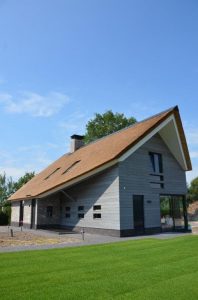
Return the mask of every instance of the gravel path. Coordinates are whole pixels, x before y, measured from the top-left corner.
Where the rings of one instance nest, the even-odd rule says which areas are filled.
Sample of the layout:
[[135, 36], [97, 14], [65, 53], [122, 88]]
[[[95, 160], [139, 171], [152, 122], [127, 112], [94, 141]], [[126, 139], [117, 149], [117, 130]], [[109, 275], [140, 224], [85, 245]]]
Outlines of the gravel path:
[[[121, 242], [129, 240], [136, 240], [150, 238], [162, 239], [166, 239], [173, 238], [186, 235], [192, 235], [189, 233], [168, 233], [158, 234], [146, 236], [131, 237], [123, 238], [107, 236], [92, 234], [85, 233], [85, 237], [83, 241], [81, 234], [68, 232], [63, 235], [67, 238], [73, 239], [74, 241], [57, 243], [33, 245], [34, 244], [28, 245], [15, 245], [7, 247], [0, 247], [0, 252], [11, 252], [29, 250], [35, 250], [48, 249], [59, 248], [72, 247], [90, 245], [103, 244], [115, 242]], [[57, 238], [58, 234], [56, 232], [52, 232], [47, 230], [33, 230], [23, 229], [23, 231], [31, 234], [37, 236], [42, 236], [46, 238]], [[0, 226], [0, 232], [7, 232], [12, 228], [14, 232], [19, 232], [21, 228], [15, 227], [10, 227], [8, 230], [8, 226]]]

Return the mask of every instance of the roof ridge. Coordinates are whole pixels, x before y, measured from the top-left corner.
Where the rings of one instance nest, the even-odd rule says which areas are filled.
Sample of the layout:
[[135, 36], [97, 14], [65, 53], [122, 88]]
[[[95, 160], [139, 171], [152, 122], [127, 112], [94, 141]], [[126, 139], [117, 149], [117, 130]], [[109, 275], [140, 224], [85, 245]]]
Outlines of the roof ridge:
[[72, 154], [79, 150], [88, 146], [95, 143], [99, 142], [99, 141], [104, 139], [110, 136], [117, 134], [122, 131], [129, 129], [129, 128], [137, 126], [139, 124], [149, 120], [155, 117], [160, 116], [160, 115], [170, 111], [177, 110], [178, 110], [178, 106], [176, 105], [161, 112], [144, 119], [128, 126], [117, 131], [111, 133], [102, 137], [97, 139], [97, 140], [92, 141], [89, 143], [82, 146], [74, 152], [70, 154]]
[[[161, 125], [166, 126], [167, 121], [174, 116], [179, 135], [181, 140], [181, 144], [186, 162], [186, 166], [182, 165], [183, 170], [191, 170], [191, 163], [184, 133], [178, 107], [175, 106], [134, 124], [120, 130], [95, 141], [85, 146], [86, 148], [80, 152], [81, 148], [73, 153], [69, 154], [65, 154], [51, 164], [37, 175], [23, 187], [10, 197], [9, 200], [30, 199], [26, 194], [31, 194], [35, 198], [42, 198], [53, 193], [57, 192], [61, 189], [69, 188], [71, 186], [77, 184], [82, 180], [84, 180], [117, 163], [119, 158], [125, 153], [140, 142], [145, 137], [150, 138], [149, 134], [151, 133], [155, 134]], [[71, 172], [67, 172], [63, 175], [61, 171], [75, 161], [81, 160], [81, 163], [74, 168]], [[47, 181], [43, 181], [52, 171], [61, 166], [60, 172], [54, 173], [52, 180]], [[112, 139], [113, 141], [113, 148], [112, 145]], [[113, 134], [115, 136], [110, 137]]]

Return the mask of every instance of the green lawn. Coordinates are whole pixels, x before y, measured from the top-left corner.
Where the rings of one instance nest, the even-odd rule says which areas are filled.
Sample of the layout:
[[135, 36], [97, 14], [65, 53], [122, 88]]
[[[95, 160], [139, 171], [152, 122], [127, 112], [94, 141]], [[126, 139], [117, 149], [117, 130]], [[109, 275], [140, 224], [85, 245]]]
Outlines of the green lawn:
[[0, 254], [0, 299], [19, 300], [26, 299], [111, 299], [164, 300], [162, 299], [171, 300], [177, 299], [182, 300], [198, 300], [198, 236], [187, 236], [166, 240], [159, 240], [153, 239], [137, 240], [111, 244], [61, 249], [36, 251], [30, 251], [14, 253]]

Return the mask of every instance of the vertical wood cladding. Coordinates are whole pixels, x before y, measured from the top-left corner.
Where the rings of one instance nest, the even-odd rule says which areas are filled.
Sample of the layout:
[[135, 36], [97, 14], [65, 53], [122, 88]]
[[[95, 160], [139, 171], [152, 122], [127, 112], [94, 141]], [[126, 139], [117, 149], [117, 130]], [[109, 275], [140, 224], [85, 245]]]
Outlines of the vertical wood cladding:
[[[158, 134], [156, 135], [124, 161], [119, 164], [120, 199], [120, 213], [121, 229], [134, 229], [133, 218], [132, 196], [135, 194], [140, 195], [144, 195], [144, 203], [145, 225], [146, 228], [159, 227], [161, 226], [160, 221], [160, 194], [186, 194], [186, 182], [185, 171], [180, 166]], [[162, 153], [163, 166], [164, 188], [152, 188], [150, 184], [150, 177], [151, 169], [149, 156], [149, 152]]]

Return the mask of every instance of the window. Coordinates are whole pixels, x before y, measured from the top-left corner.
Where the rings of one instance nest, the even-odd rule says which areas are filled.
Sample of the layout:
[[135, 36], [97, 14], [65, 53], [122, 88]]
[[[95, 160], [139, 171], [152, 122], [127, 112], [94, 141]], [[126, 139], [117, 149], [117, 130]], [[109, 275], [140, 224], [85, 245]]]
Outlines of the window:
[[101, 210], [101, 205], [94, 205], [93, 210]]
[[79, 213], [78, 216], [79, 219], [83, 219], [84, 217], [84, 213]]
[[84, 210], [84, 206], [78, 206], [78, 211], [83, 211]]
[[48, 206], [47, 209], [47, 217], [52, 217], [53, 215], [53, 206]]
[[151, 177], [149, 178], [153, 179], [150, 181], [159, 182], [160, 182], [164, 180], [164, 177], [161, 175], [150, 174]]
[[66, 213], [65, 216], [66, 218], [70, 218], [70, 213]]
[[69, 166], [62, 174], [62, 175], [66, 173], [73, 168], [76, 164], [80, 162], [80, 160], [76, 161]]
[[164, 188], [164, 184], [159, 182], [150, 182], [150, 186], [153, 188], [157, 188], [156, 189], [160, 188]]
[[163, 173], [162, 159], [162, 155], [158, 153], [149, 152], [151, 153], [149, 153], [151, 165], [151, 172], [154, 173]]
[[68, 212], [70, 211], [70, 207], [66, 206], [68, 207], [65, 207], [65, 211]]
[[45, 180], [49, 179], [50, 177], [60, 169], [60, 167], [56, 169], [45, 178]]
[[164, 188], [164, 176], [160, 175], [158, 175], [150, 174], [150, 186], [153, 188]]
[[101, 217], [101, 213], [94, 213], [93, 216], [94, 219], [100, 219]]

